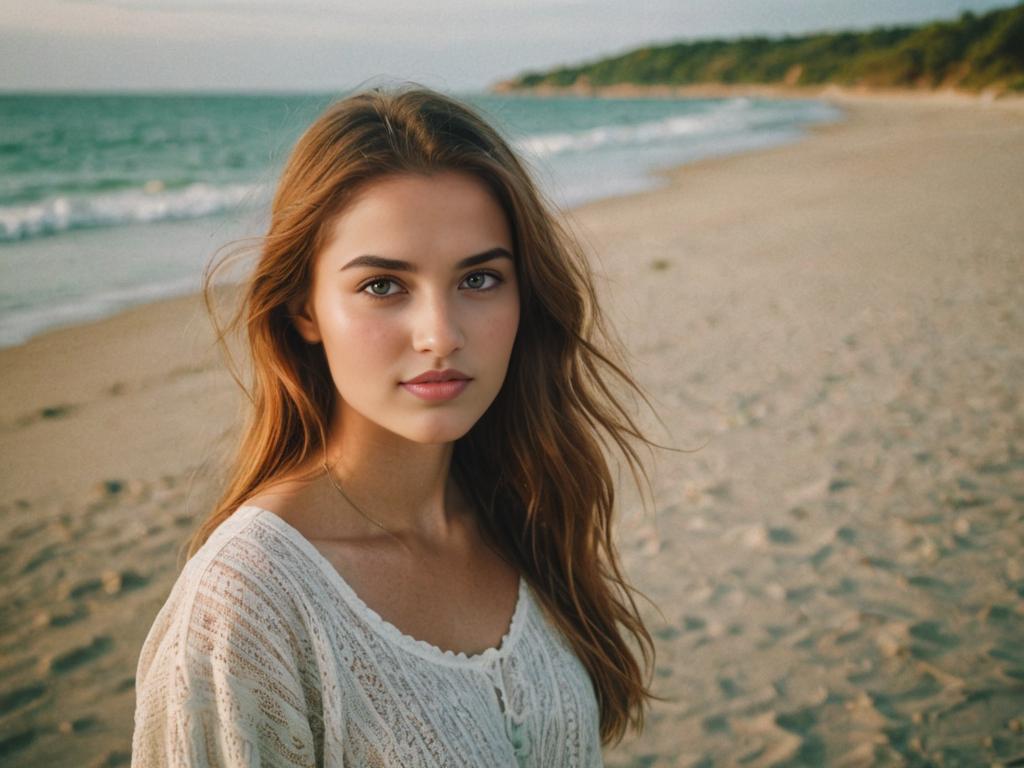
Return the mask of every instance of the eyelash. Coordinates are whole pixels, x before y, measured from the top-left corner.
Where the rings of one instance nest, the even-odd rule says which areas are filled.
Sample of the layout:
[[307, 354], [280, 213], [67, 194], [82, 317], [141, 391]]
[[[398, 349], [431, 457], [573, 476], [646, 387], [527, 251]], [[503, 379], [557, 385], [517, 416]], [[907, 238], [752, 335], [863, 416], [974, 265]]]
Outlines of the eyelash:
[[[359, 292], [365, 294], [375, 300], [385, 300], [394, 298], [399, 293], [390, 293], [386, 295], [377, 295], [367, 290], [370, 286], [380, 282], [386, 281], [391, 283], [400, 284], [394, 278], [386, 277], [375, 277], [363, 283], [359, 288]], [[463, 282], [471, 277], [482, 275], [492, 277], [497, 283], [487, 288], [470, 289], [478, 293], [487, 292], [496, 289], [504, 280], [499, 274], [489, 271], [478, 271], [469, 274], [464, 278]]]

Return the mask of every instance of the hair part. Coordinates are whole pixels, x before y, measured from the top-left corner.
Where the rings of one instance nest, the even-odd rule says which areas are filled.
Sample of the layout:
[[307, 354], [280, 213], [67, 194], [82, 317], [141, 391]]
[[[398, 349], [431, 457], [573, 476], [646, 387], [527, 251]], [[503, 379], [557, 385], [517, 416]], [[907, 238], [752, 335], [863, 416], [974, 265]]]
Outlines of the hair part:
[[[291, 153], [273, 198], [269, 230], [259, 242], [259, 259], [241, 290], [241, 301], [227, 326], [220, 325], [215, 307], [214, 278], [232, 257], [210, 265], [204, 275], [202, 292], [231, 373], [248, 398], [247, 414], [222, 494], [186, 544], [189, 559], [241, 504], [282, 476], [290, 475], [326, 448], [329, 418], [336, 394], [322, 346], [306, 344], [294, 328], [287, 308], [304, 299], [311, 285], [315, 260], [330, 234], [330, 225], [365, 185], [395, 174], [469, 173], [489, 186], [509, 220], [520, 292], [520, 323], [504, 384], [490, 408], [453, 448], [452, 476], [474, 503], [486, 541], [521, 571], [590, 674], [600, 709], [600, 731], [603, 744], [621, 741], [628, 728], [643, 729], [647, 699], [663, 700], [649, 690], [655, 648], [631, 593], [641, 594], [624, 578], [613, 539], [614, 485], [605, 449], [612, 448], [625, 459], [636, 482], [648, 480], [633, 443], [655, 445], [642, 434], [617, 390], [648, 399], [628, 372], [599, 307], [586, 258], [575, 239], [553, 213], [504, 139], [469, 107], [445, 95], [419, 86], [362, 91], [334, 103], [304, 132]], [[252, 372], [251, 388], [242, 382], [225, 339], [242, 328]], [[644, 662], [643, 672], [627, 637], [638, 643]]]

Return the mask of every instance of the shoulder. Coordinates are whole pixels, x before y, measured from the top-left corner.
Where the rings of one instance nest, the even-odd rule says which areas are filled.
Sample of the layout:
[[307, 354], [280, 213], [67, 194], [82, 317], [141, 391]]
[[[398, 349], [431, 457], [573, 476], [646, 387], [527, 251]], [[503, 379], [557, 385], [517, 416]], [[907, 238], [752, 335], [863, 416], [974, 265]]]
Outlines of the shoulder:
[[295, 578], [296, 574], [307, 565], [303, 554], [273, 521], [272, 513], [256, 506], [242, 505], [219, 526], [186, 566], [175, 586], [194, 598], [190, 610], [193, 615], [207, 607], [252, 614], [251, 620], [266, 623], [276, 620], [298, 621], [304, 597], [297, 591], [303, 580]]
[[261, 523], [257, 511], [242, 508], [220, 525], [184, 568], [144, 642], [137, 667], [134, 747], [142, 764], [161, 764], [161, 755], [176, 754], [184, 765], [194, 764], [184, 757], [199, 745], [222, 753], [218, 759], [226, 764], [242, 764], [244, 754], [260, 754], [268, 765], [288, 765], [277, 753], [280, 744], [301, 743], [312, 751], [311, 718], [319, 711], [320, 699], [316, 658], [304, 612], [287, 575], [287, 560], [274, 529]]
[[[194, 593], [198, 602], [253, 613], [253, 620], [267, 621], [281, 613], [294, 613], [301, 601], [288, 574], [301, 565], [298, 554], [278, 529], [267, 522], [268, 512], [249, 506], [242, 506], [218, 528], [189, 564], [194, 570], [186, 576], [183, 570], [184, 588]], [[202, 606], [193, 604], [193, 613]]]
[[353, 515], [346, 514], [344, 506], [339, 505], [337, 491], [326, 479], [325, 475], [314, 468], [296, 470], [290, 475], [276, 479], [242, 503], [241, 507], [254, 507], [273, 514], [310, 541], [321, 540], [341, 541], [364, 532], [365, 521]]
[[265, 522], [259, 509], [243, 506], [223, 522], [185, 565], [147, 635], [139, 659], [137, 683], [144, 683], [153, 665], [169, 664], [173, 666], [205, 659], [219, 648], [262, 648], [285, 654], [297, 664], [308, 642], [303, 599], [295, 585], [300, 582], [290, 576], [301, 564], [296, 553], [279, 531]]
[[266, 483], [255, 493], [242, 502], [241, 507], [254, 507], [272, 513], [308, 537], [307, 531], [328, 514], [325, 511], [334, 497], [327, 494], [321, 476], [314, 467], [300, 467], [287, 474], [276, 477]]

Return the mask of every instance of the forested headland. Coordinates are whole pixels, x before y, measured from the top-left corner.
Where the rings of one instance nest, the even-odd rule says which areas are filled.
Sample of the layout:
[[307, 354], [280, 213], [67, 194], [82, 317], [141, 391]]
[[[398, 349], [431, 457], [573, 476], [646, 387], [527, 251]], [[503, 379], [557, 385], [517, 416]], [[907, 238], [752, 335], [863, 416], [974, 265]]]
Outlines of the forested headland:
[[971, 91], [1024, 92], [1024, 2], [1014, 6], [981, 14], [965, 12], [958, 19], [911, 26], [876, 28], [866, 31], [841, 31], [798, 36], [695, 40], [642, 47], [622, 54], [574, 66], [565, 66], [543, 72], [529, 72], [496, 85], [495, 90], [620, 86], [682, 86], [702, 84], [773, 84], [789, 86], [814, 86], [830, 84], [853, 87], [934, 89], [949, 88]]

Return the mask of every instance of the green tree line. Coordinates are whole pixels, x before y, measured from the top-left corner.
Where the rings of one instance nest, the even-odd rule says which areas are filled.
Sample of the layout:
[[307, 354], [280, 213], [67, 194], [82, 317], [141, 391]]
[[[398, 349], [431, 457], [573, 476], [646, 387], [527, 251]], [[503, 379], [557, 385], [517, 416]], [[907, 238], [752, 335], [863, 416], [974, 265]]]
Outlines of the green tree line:
[[1002, 90], [1024, 90], [1024, 2], [1015, 6], [978, 15], [966, 11], [958, 19], [915, 26], [880, 28], [858, 32], [848, 31], [776, 38], [751, 37], [729, 40], [702, 40], [639, 48], [621, 55], [543, 72], [529, 72], [502, 84], [520, 89], [546, 85], [566, 87], [582, 83], [592, 86], [627, 84], [650, 85], [684, 85], [704, 83], [818, 85], [832, 83], [850, 86], [930, 88], [950, 86], [972, 91], [992, 87]]

